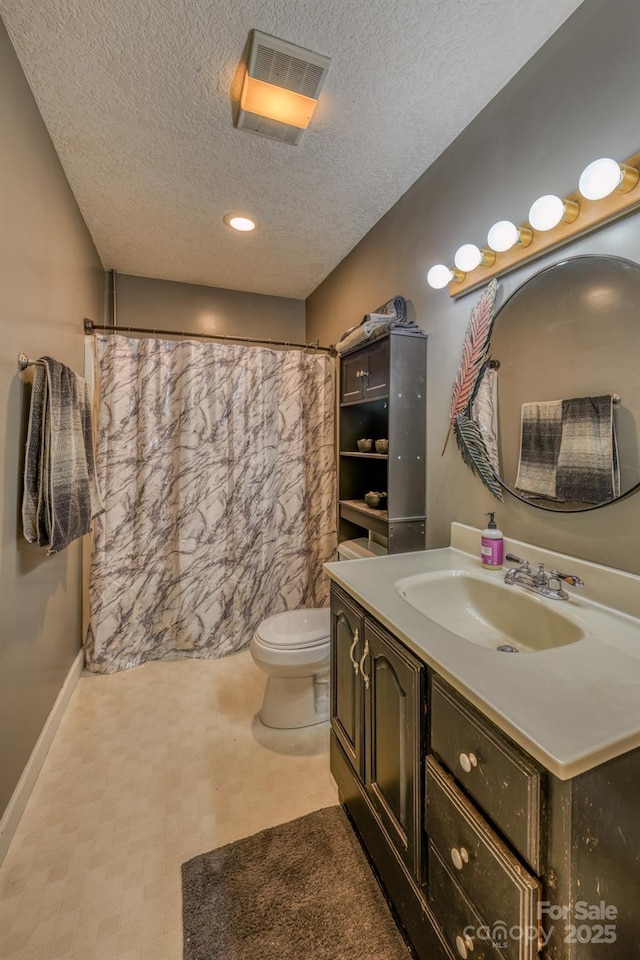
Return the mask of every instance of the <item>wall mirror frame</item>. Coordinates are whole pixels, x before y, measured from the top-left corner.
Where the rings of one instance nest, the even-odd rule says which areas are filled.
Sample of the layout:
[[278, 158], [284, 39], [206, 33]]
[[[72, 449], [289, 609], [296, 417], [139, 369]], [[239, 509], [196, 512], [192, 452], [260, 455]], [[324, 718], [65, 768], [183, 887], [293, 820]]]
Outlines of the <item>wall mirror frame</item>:
[[[626, 498], [640, 489], [640, 264], [620, 257], [588, 254], [556, 261], [519, 285], [480, 330], [477, 321], [483, 301], [496, 295], [492, 280], [472, 312], [452, 402], [451, 421], [463, 459], [500, 501], [504, 490], [522, 502], [546, 511], [567, 513], [588, 512]], [[552, 441], [556, 459], [553, 469], [561, 471], [565, 483], [550, 491], [539, 479], [527, 490], [521, 480], [527, 476], [522, 417], [528, 430], [532, 407], [535, 414], [556, 417], [551, 431], [561, 431]], [[469, 453], [459, 441], [459, 425], [466, 420], [479, 442]], [[454, 401], [461, 382], [468, 381], [472, 374], [465, 407], [456, 411]], [[575, 425], [576, 411], [582, 419], [587, 400], [589, 422]], [[582, 500], [563, 495], [566, 489], [589, 494]], [[468, 360], [475, 344], [477, 364], [471, 369]]]

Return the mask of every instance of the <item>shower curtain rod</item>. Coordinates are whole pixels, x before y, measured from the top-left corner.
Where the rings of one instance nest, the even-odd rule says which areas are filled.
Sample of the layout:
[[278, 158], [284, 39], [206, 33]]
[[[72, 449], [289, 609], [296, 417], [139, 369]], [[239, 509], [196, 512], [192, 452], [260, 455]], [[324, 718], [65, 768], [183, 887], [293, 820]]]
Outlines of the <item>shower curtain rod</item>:
[[327, 346], [319, 346], [319, 341], [312, 343], [303, 343], [263, 338], [245, 337], [221, 334], [214, 334], [194, 333], [185, 331], [167, 330], [161, 330], [130, 326], [118, 326], [111, 324], [96, 324], [91, 319], [84, 318], [84, 334], [91, 335], [96, 332], [104, 332], [120, 334], [135, 333], [144, 334], [152, 336], [169, 336], [184, 337], [189, 339], [214, 340], [228, 341], [249, 344], [260, 344], [270, 346], [280, 346], [301, 349], [308, 349], [327, 353], [331, 356], [337, 355], [334, 345]]

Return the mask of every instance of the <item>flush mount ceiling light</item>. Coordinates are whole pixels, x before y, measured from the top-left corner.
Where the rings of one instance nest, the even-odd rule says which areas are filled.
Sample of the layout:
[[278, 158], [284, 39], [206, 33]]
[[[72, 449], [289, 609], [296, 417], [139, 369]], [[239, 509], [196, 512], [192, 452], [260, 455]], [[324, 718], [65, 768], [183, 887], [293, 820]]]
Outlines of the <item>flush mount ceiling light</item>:
[[512, 222], [507, 220], [502, 220], [495, 223], [490, 229], [487, 236], [487, 241], [490, 248], [496, 252], [505, 252], [516, 245], [527, 246], [531, 243], [533, 236], [532, 230], [525, 225], [518, 227]]
[[579, 203], [570, 200], [562, 199], [555, 195], [546, 195], [537, 199], [532, 205], [529, 212], [529, 222], [535, 230], [545, 232], [554, 228], [562, 222], [571, 223], [575, 221], [580, 211]]
[[623, 164], [609, 158], [601, 158], [590, 163], [581, 174], [579, 182], [579, 190], [583, 197], [589, 200], [602, 200], [617, 190], [623, 193], [630, 191], [638, 182], [640, 174], [637, 168]]
[[233, 214], [227, 214], [222, 218], [225, 224], [235, 230], [242, 232], [248, 232], [254, 230], [256, 225], [252, 219], [241, 215]]
[[236, 123], [238, 128], [286, 143], [297, 144], [312, 118], [330, 63], [329, 58], [253, 29], [240, 100], [240, 108]]

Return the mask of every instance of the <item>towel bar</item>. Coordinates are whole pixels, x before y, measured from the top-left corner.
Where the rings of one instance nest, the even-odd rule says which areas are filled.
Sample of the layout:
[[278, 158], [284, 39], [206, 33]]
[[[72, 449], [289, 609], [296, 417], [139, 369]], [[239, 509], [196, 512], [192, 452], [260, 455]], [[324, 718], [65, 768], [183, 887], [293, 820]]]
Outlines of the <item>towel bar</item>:
[[37, 365], [42, 362], [38, 360], [32, 360], [23, 352], [21, 352], [18, 357], [18, 366], [21, 371], [24, 371], [27, 367]]

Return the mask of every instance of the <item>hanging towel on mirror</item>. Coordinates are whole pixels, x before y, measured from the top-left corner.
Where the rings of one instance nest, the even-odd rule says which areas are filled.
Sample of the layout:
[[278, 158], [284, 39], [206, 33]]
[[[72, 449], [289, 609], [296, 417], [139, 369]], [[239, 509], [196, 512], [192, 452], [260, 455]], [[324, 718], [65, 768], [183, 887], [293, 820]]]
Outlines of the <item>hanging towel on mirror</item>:
[[500, 470], [498, 446], [497, 392], [498, 386], [498, 374], [496, 368], [486, 364], [471, 405], [472, 419], [476, 422], [483, 439], [489, 461], [496, 475], [500, 477]]
[[553, 401], [531, 402], [523, 404], [521, 410], [521, 431], [520, 454], [517, 476], [515, 485], [518, 490], [530, 496], [548, 499], [557, 499], [557, 475], [558, 459], [562, 434], [562, 400]]
[[43, 357], [35, 367], [26, 447], [22, 515], [24, 536], [30, 542], [48, 547], [49, 555], [64, 549], [69, 543], [91, 531], [91, 520], [102, 511], [95, 472], [93, 442], [91, 397], [88, 383], [72, 370], [49, 357]]
[[610, 395], [576, 398], [562, 401], [562, 430], [557, 467], [557, 495], [562, 499], [594, 504], [607, 502], [620, 496], [620, 482], [613, 402]]

